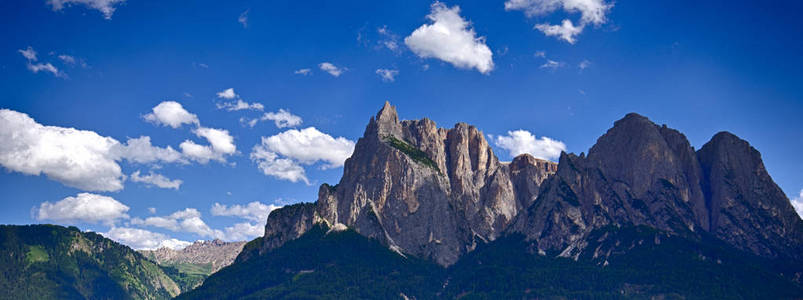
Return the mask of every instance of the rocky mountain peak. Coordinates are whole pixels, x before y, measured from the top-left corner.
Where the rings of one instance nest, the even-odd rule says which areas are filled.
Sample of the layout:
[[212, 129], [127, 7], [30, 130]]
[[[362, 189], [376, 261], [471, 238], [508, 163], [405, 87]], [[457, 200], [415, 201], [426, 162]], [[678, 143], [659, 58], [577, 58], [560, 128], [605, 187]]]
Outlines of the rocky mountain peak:
[[482, 243], [490, 242], [505, 234], [522, 233], [535, 251], [577, 258], [589, 243], [586, 239], [597, 229], [644, 225], [666, 233], [686, 236], [709, 232], [742, 249], [764, 256], [801, 256], [803, 223], [791, 207], [788, 200], [769, 177], [757, 152], [745, 142], [730, 134], [719, 133], [697, 153], [683, 134], [664, 125], [658, 126], [645, 117], [634, 113], [628, 114], [597, 140], [586, 156], [562, 153], [558, 164], [526, 155], [518, 156], [508, 163], [499, 162], [480, 129], [464, 123], [458, 123], [451, 129], [440, 128], [430, 119], [399, 121], [396, 108], [387, 103], [369, 122], [364, 136], [358, 140], [353, 154], [345, 163], [343, 176], [337, 185], [324, 184], [315, 203], [298, 204], [273, 211], [269, 216], [260, 252], [268, 251], [298, 237], [318, 223], [348, 227], [367, 237], [375, 239], [396, 251], [432, 260], [444, 266], [450, 265]]

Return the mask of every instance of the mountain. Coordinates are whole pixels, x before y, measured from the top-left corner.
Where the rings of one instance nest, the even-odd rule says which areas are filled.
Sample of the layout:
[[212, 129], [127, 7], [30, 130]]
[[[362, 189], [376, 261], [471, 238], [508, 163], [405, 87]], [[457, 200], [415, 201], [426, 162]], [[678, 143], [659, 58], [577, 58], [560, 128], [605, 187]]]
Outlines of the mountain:
[[[343, 176], [337, 185], [321, 185], [317, 202], [286, 206], [269, 214], [264, 236], [247, 244], [235, 263], [210, 277], [202, 286], [184, 296], [191, 298], [223, 291], [231, 297], [303, 297], [305, 292], [324, 292], [333, 285], [356, 297], [381, 295], [382, 290], [400, 298], [483, 297], [634, 297], [803, 298], [800, 281], [803, 270], [803, 223], [788, 199], [769, 176], [757, 150], [731, 133], [719, 133], [696, 152], [682, 133], [631, 112], [598, 139], [587, 155], [562, 153], [557, 164], [522, 154], [509, 163], [500, 162], [479, 130], [462, 122], [449, 129], [438, 128], [432, 120], [400, 121], [395, 108], [386, 103], [377, 115], [371, 118], [351, 157], [345, 162]], [[224, 285], [249, 272], [268, 272], [233, 287]], [[341, 243], [374, 243], [385, 247], [352, 247]], [[331, 255], [315, 253], [331, 248], [340, 249]], [[371, 274], [370, 285], [360, 279], [361, 274]], [[338, 242], [340, 235], [351, 236], [350, 242]], [[373, 263], [359, 260], [364, 256]]]
[[0, 299], [167, 299], [178, 295], [183, 287], [176, 283], [184, 276], [175, 270], [162, 268], [135, 251], [93, 232], [82, 232], [76, 228], [51, 225], [34, 225], [20, 226], [0, 225], [0, 287], [3, 291]]
[[164, 247], [154, 250], [138, 250], [142, 255], [160, 265], [175, 268], [191, 277], [192, 282], [187, 282], [192, 288], [201, 284], [206, 277], [231, 264], [239, 254], [246, 242], [225, 242], [218, 239], [208, 241], [197, 241], [190, 245], [180, 250], [175, 250], [170, 248]]
[[394, 250], [432, 260], [444, 266], [450, 265], [480, 244], [492, 241], [501, 235], [520, 212], [530, 206], [538, 194], [540, 183], [556, 170], [557, 164], [524, 155], [509, 163], [500, 162], [477, 127], [458, 122], [452, 129], [437, 128], [432, 120], [399, 121], [396, 109], [387, 102], [376, 116], [370, 120], [363, 137], [358, 140], [353, 155], [345, 161], [343, 178], [336, 186], [321, 185], [317, 203], [286, 207], [274, 213], [268, 218], [261, 254], [303, 234], [316, 223], [324, 222], [332, 226], [342, 224], [367, 237], [377, 239]]

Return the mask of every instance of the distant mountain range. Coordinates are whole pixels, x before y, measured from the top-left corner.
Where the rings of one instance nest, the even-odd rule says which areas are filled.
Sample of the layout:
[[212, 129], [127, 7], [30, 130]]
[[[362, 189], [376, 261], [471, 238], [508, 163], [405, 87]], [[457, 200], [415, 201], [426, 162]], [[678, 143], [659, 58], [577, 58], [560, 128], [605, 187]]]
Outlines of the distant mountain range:
[[[628, 114], [597, 140], [587, 154], [561, 154], [558, 164], [523, 154], [506, 163], [498, 160], [479, 129], [460, 122], [450, 129], [439, 128], [429, 119], [400, 121], [395, 108], [388, 103], [371, 118], [351, 157], [345, 162], [343, 176], [337, 185], [322, 184], [316, 203], [299, 203], [272, 211], [266, 222], [265, 235], [247, 243], [200, 242], [181, 251], [161, 250], [138, 253], [94, 234], [55, 226], [2, 227], [3, 260], [2, 284], [18, 296], [34, 289], [35, 279], [56, 287], [40, 298], [70, 295], [80, 298], [165, 298], [194, 287], [202, 280], [203, 284], [177, 297], [181, 299], [368, 298], [376, 299], [507, 298], [728, 298], [803, 299], [803, 222], [766, 170], [758, 151], [731, 133], [719, 132], [698, 151], [693, 148], [682, 133], [636, 114]], [[96, 278], [59, 270], [79, 259], [81, 264], [99, 269]], [[206, 279], [204, 271], [215, 272]], [[83, 247], [83, 240], [94, 241]], [[109, 251], [77, 249], [115, 249]]]
[[194, 287], [201, 284], [206, 277], [226, 266], [230, 265], [240, 253], [246, 242], [225, 242], [218, 239], [208, 241], [197, 241], [183, 249], [177, 250], [165, 247], [154, 250], [139, 250], [145, 257], [163, 266], [176, 268], [183, 273], [197, 276], [198, 280], [191, 286]]

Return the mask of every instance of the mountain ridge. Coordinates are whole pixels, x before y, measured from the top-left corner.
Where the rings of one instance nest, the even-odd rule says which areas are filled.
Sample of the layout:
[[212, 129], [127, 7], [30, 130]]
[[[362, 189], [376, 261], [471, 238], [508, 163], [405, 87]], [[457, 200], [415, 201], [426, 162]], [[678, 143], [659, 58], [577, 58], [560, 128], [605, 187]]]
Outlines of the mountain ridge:
[[[675, 234], [696, 234], [700, 231], [709, 232], [738, 248], [765, 257], [787, 257], [799, 261], [803, 234], [803, 223], [780, 190], [763, 167], [760, 156], [748, 143], [729, 133], [719, 133], [696, 152], [683, 134], [664, 125], [660, 126], [636, 113], [629, 113], [598, 139], [587, 156], [562, 153], [557, 164], [522, 155], [507, 163], [499, 162], [479, 129], [460, 122], [450, 129], [439, 128], [429, 119], [400, 121], [395, 107], [386, 102], [377, 115], [371, 118], [351, 157], [345, 161], [343, 176], [337, 186], [321, 185], [317, 202], [275, 210], [270, 214], [258, 253], [264, 254], [301, 235], [317, 223], [342, 224], [399, 252], [431, 260], [448, 267], [481, 244], [508, 234], [523, 234], [537, 253], [556, 252], [565, 257], [576, 257], [588, 243], [585, 239], [591, 231], [607, 226], [645, 225]], [[735, 200], [742, 194], [750, 196], [746, 205]], [[735, 186], [726, 174], [739, 174]], [[719, 218], [723, 214], [737, 215], [734, 220]], [[721, 143], [739, 146], [731, 149]], [[751, 169], [743, 172], [734, 172], [740, 168]], [[756, 218], [750, 208], [762, 216]]]

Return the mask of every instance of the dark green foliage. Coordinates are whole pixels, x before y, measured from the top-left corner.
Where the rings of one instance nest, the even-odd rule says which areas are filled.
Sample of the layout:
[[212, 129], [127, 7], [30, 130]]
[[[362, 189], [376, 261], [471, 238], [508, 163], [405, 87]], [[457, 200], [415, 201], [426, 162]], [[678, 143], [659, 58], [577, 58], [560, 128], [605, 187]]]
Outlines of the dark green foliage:
[[[132, 249], [90, 232], [81, 232], [76, 228], [51, 225], [8, 226], [3, 224], [0, 228], [0, 287], [0, 299], [139, 299], [143, 298], [160, 299], [170, 298], [178, 291], [172, 280], [164, 274], [161, 268]], [[171, 286], [172, 290], [165, 289], [162, 285]]]
[[424, 152], [420, 150], [408, 143], [404, 141], [398, 139], [392, 135], [384, 136], [385, 141], [395, 148], [401, 151], [415, 161], [431, 168], [441, 173], [436, 163]]
[[363, 237], [351, 230], [327, 233], [327, 228], [318, 225], [300, 238], [289, 242], [265, 255], [255, 257], [244, 262], [238, 262], [219, 271], [207, 279], [202, 286], [188, 293], [182, 294], [178, 299], [263, 299], [282, 298], [303, 299], [314, 298], [347, 299], [359, 298], [366, 299], [380, 299], [399, 298], [401, 293], [421, 299], [440, 286], [440, 282], [432, 279], [442, 277], [443, 269], [431, 263], [412, 258], [407, 259], [389, 250], [377, 242]]
[[[802, 267], [783, 260], [771, 261], [741, 252], [716, 239], [694, 235], [684, 236], [670, 235], [645, 227], [606, 228], [593, 232], [589, 244], [577, 260], [532, 254], [532, 245], [520, 236], [509, 236], [481, 246], [447, 269], [416, 258], [405, 258], [352, 231], [326, 234], [326, 228], [317, 227], [302, 237], [268, 253], [243, 262], [238, 262], [211, 276], [200, 288], [178, 297], [184, 299], [272, 299], [276, 298], [293, 299], [325, 298], [338, 299], [400, 299], [402, 294], [419, 299], [511, 299], [534, 298], [605, 299], [662, 297], [671, 299], [678, 298], [726, 299], [737, 298], [788, 299], [803, 296], [800, 285], [778, 274], [785, 273], [790, 277]], [[594, 257], [595, 248], [612, 254]]]

